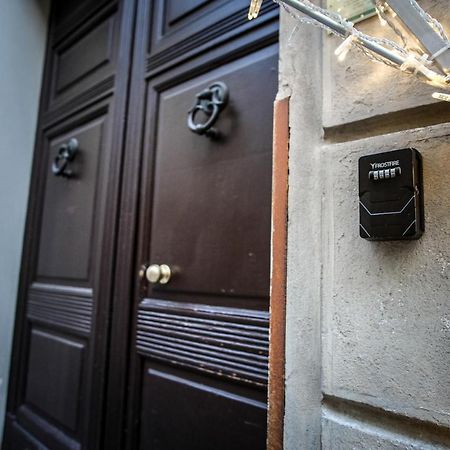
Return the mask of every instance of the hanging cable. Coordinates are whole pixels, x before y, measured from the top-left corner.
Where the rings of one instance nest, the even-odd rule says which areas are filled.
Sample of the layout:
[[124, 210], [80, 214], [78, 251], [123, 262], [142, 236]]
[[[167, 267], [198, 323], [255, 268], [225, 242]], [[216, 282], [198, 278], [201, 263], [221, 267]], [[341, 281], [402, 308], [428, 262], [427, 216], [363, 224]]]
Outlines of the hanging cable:
[[[393, 29], [402, 41], [403, 46], [389, 39], [367, 35], [355, 28], [353, 23], [348, 21], [338, 14], [320, 7], [307, 0], [273, 0], [281, 6], [292, 16], [300, 22], [320, 27], [344, 39], [345, 45], [341, 44], [340, 48], [337, 52], [339, 58], [346, 54], [351, 47], [356, 47], [370, 59], [384, 64], [415, 76], [424, 82], [443, 89], [450, 89], [450, 75], [444, 74], [432, 67], [433, 61], [422, 51], [407, 47], [407, 40], [402, 31], [394, 25], [392, 20], [386, 16], [386, 2], [376, 1], [377, 9], [380, 15]], [[439, 22], [421, 9], [414, 0], [408, 0], [413, 8], [419, 8], [421, 15], [440, 36], [448, 42], [448, 39], [442, 26]], [[251, 7], [249, 13], [249, 18], [253, 19], [257, 17], [262, 4], [262, 0], [252, 0]]]

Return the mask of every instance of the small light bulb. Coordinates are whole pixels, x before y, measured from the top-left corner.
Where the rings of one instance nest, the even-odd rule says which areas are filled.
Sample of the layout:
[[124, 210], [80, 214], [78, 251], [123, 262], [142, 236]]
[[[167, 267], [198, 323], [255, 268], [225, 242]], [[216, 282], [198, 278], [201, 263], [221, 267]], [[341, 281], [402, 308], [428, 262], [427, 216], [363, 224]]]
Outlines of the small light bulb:
[[337, 58], [339, 62], [343, 62], [346, 58], [347, 55], [349, 51], [349, 49], [346, 49], [340, 53]]
[[354, 40], [356, 39], [354, 35], [352, 34], [351, 34], [336, 48], [334, 54], [338, 57], [338, 61], [340, 62], [344, 61], [352, 45]]
[[387, 25], [387, 21], [382, 17], [378, 8], [376, 10], [380, 23], [380, 25], [384, 27], [385, 26]]
[[450, 94], [448, 94], [442, 93], [436, 92], [432, 94], [432, 97], [438, 100], [440, 100], [450, 102]]

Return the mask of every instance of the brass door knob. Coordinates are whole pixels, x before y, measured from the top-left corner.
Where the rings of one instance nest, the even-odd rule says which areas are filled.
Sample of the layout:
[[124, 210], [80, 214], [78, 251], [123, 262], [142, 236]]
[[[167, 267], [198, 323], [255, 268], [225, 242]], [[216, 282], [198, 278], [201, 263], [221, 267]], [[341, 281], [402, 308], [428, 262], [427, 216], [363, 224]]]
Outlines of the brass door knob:
[[152, 264], [147, 268], [145, 272], [145, 276], [148, 281], [153, 284], [159, 283], [160, 284], [167, 284], [170, 280], [172, 274], [171, 270], [169, 266], [165, 264], [160, 265], [156, 264]]

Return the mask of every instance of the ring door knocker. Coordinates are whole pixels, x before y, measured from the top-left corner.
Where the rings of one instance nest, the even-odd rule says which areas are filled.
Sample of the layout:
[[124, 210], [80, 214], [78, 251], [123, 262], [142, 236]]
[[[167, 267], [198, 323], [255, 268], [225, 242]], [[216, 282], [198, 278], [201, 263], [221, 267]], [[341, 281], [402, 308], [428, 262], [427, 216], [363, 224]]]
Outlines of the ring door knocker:
[[73, 174], [73, 171], [68, 168], [69, 163], [74, 160], [79, 146], [77, 139], [72, 138], [66, 143], [61, 145], [58, 150], [58, 153], [54, 159], [52, 166], [52, 171], [55, 176], [61, 176], [66, 178], [70, 178]]
[[[213, 127], [217, 120], [221, 112], [226, 106], [228, 102], [229, 90], [225, 83], [221, 82], [215, 82], [201, 92], [196, 95], [196, 102], [190, 111], [189, 111], [187, 123], [190, 130], [195, 133], [201, 135], [205, 135], [212, 138], [218, 136], [218, 131]], [[196, 123], [196, 117], [201, 110], [208, 118], [204, 123]]]

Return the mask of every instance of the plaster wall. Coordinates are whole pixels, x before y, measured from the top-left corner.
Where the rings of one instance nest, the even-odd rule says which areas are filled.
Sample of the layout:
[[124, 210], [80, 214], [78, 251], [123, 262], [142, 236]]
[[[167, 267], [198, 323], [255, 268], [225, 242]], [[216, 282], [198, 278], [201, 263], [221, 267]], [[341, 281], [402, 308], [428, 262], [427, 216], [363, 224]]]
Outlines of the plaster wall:
[[[450, 106], [433, 100], [430, 94], [433, 89], [389, 68], [369, 61], [357, 52], [350, 53], [344, 63], [338, 63], [333, 52], [340, 41], [304, 24], [292, 35], [295, 21], [282, 11], [280, 78], [279, 97], [290, 96], [289, 201], [287, 298], [285, 449], [450, 449]], [[357, 161], [360, 156], [412, 146], [423, 154], [424, 169], [426, 232], [419, 241], [387, 242], [369, 242], [359, 238]], [[420, 3], [450, 29], [448, 0], [424, 1]], [[386, 33], [375, 18], [361, 23], [361, 28], [370, 33]]]
[[46, 40], [49, 0], [0, 0], [0, 443], [2, 440], [14, 320], [20, 263], [33, 151]]

